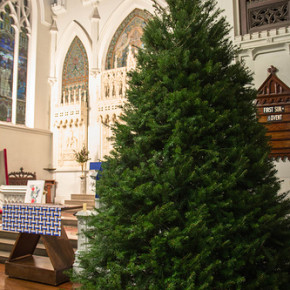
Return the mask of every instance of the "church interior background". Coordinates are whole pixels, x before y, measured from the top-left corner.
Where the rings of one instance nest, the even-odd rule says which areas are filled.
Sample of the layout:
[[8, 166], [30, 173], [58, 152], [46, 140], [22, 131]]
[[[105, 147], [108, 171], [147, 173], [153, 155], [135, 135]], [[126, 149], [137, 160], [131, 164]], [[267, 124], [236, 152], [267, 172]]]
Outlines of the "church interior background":
[[[69, 199], [71, 194], [79, 193], [81, 169], [79, 164], [74, 160], [74, 151], [79, 151], [84, 145], [89, 151], [90, 162], [102, 161], [113, 147], [109, 139], [112, 135], [111, 127], [121, 114], [123, 105], [126, 101], [127, 72], [136, 67], [136, 53], [143, 47], [142, 40], [143, 28], [155, 12], [151, 0], [0, 0], [0, 150], [7, 148], [9, 172], [18, 171], [21, 166], [27, 171], [36, 172], [37, 179], [56, 179], [56, 203]], [[239, 59], [244, 61], [253, 73], [253, 84], [258, 90], [270, 74], [274, 74], [286, 87], [290, 86], [290, 36], [289, 1], [275, 0], [218, 0], [218, 5], [222, 10], [232, 28], [229, 35], [235, 45], [240, 47]], [[290, 166], [287, 151], [288, 142], [274, 157], [278, 175], [282, 182], [282, 191], [290, 189]], [[90, 185], [90, 178], [88, 173], [87, 178], [87, 194], [94, 194], [94, 189]], [[273, 92], [267, 89], [263, 94], [269, 98]], [[158, 0], [161, 5], [166, 6], [165, 0]], [[271, 117], [268, 122], [278, 120]], [[272, 66], [276, 70], [267, 70]], [[290, 121], [282, 120], [286, 124]]]

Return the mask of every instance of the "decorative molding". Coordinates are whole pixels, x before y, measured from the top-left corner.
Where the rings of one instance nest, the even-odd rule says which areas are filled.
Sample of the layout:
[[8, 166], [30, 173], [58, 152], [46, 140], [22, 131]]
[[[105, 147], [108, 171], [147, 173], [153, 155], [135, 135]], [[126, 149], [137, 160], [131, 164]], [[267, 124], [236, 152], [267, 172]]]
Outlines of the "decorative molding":
[[273, 104], [286, 103], [290, 103], [290, 88], [276, 76], [277, 68], [272, 65], [266, 70], [269, 72], [269, 76], [267, 78], [259, 88], [258, 91], [256, 105], [266, 105]]
[[1, 122], [0, 120], [0, 129], [14, 130], [19, 132], [28, 133], [36, 134], [41, 135], [51, 136], [53, 132], [46, 130], [37, 129], [26, 127], [23, 125], [17, 125], [5, 122]]
[[53, 3], [51, 4], [51, 8], [53, 12], [55, 15], [59, 15], [64, 13], [66, 12], [66, 8], [65, 1], [67, 0], [53, 0]]
[[235, 37], [234, 41], [241, 49], [243, 54], [247, 53], [254, 61], [257, 56], [261, 54], [282, 51], [286, 51], [290, 53], [289, 47], [290, 37], [290, 13], [289, 0], [239, 0], [241, 32], [241, 35]]
[[289, 0], [239, 0], [240, 12], [240, 18], [241, 34], [243, 35], [248, 33], [252, 33], [256, 31], [268, 30], [271, 29], [289, 25], [290, 24], [289, 9]]
[[290, 53], [289, 47], [290, 37], [290, 27], [283, 27], [283, 28], [260, 32], [256, 32], [252, 34], [248, 34], [241, 36], [235, 37], [234, 43], [240, 47], [242, 55], [247, 53], [253, 60], [260, 54], [275, 52], [280, 51], [286, 51]]

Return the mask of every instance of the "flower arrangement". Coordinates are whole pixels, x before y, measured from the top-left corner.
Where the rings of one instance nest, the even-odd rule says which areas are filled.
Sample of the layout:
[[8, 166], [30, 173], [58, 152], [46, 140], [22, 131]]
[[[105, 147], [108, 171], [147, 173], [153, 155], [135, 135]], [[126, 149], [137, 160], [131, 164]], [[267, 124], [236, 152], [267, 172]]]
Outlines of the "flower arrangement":
[[85, 146], [85, 144], [82, 149], [78, 152], [74, 150], [74, 153], [75, 161], [81, 164], [82, 169], [82, 173], [83, 175], [83, 171], [85, 163], [89, 160], [90, 160], [89, 156], [89, 152]]

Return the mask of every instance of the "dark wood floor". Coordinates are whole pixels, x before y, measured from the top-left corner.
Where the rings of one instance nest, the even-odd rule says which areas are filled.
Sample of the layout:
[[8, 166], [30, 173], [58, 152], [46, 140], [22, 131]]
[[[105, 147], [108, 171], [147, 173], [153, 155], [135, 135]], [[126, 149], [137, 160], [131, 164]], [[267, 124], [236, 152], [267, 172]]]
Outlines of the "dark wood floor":
[[74, 289], [79, 288], [75, 285], [69, 282], [65, 283], [62, 284], [56, 287], [38, 283], [17, 279], [9, 278], [9, 277], [5, 275], [5, 266], [4, 264], [0, 264], [0, 290], [31, 290], [62, 289]]

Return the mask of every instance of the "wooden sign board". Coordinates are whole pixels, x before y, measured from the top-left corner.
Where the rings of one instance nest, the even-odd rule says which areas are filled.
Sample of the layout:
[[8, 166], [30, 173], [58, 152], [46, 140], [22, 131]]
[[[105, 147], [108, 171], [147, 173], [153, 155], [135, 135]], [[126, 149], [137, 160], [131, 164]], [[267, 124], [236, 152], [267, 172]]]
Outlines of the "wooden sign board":
[[267, 128], [267, 135], [271, 137], [270, 146], [271, 144], [271, 152], [270, 157], [275, 158], [290, 158], [290, 88], [279, 79], [276, 75], [277, 69], [272, 66], [267, 70], [270, 74], [268, 77], [258, 90], [258, 93], [256, 103], [259, 121]]

